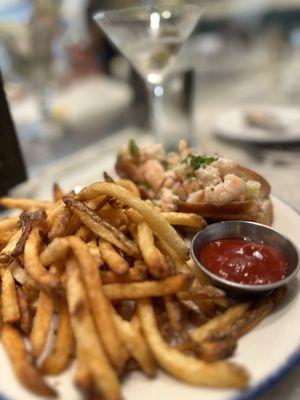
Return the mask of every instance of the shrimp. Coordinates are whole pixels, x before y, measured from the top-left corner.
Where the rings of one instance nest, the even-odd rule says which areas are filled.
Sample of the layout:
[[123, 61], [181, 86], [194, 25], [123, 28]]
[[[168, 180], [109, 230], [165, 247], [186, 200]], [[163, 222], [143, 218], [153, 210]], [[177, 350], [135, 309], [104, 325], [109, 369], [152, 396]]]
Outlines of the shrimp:
[[170, 189], [164, 188], [161, 190], [160, 203], [162, 211], [175, 211], [177, 210], [178, 196], [174, 195], [174, 194]]
[[222, 157], [219, 157], [218, 159], [211, 164], [211, 166], [217, 168], [219, 171], [219, 175], [224, 176], [233, 172], [237, 164], [236, 162]]
[[206, 187], [204, 193], [205, 201], [225, 203], [240, 199], [241, 195], [245, 194], [246, 189], [247, 187], [246, 182], [242, 179], [232, 174], [229, 174], [224, 176], [224, 182], [219, 183], [215, 186]]
[[142, 166], [142, 170], [145, 182], [149, 184], [156, 191], [158, 191], [162, 185], [164, 181], [165, 177], [164, 176], [164, 172], [165, 172], [163, 167], [158, 160], [150, 159], [145, 162]]
[[195, 171], [195, 175], [203, 184], [205, 186], [217, 185], [217, 184], [221, 183], [220, 173], [218, 169], [215, 167], [211, 166], [207, 166], [204, 170], [204, 168], [199, 168], [199, 169]]
[[187, 203], [196, 203], [200, 202], [204, 200], [204, 191], [205, 190], [201, 189], [197, 191], [189, 194], [187, 198]]

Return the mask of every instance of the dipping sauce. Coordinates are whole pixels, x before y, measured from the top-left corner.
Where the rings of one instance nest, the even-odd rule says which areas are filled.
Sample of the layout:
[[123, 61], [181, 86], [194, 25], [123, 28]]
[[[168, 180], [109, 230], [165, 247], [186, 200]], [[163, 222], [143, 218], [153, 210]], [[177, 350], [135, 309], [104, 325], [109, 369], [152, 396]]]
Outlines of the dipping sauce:
[[268, 284], [276, 282], [285, 278], [288, 272], [288, 263], [280, 249], [266, 243], [247, 240], [246, 238], [230, 238], [211, 241], [201, 249], [199, 255], [201, 263], [209, 270], [220, 277], [237, 283], [258, 285], [259, 284]]

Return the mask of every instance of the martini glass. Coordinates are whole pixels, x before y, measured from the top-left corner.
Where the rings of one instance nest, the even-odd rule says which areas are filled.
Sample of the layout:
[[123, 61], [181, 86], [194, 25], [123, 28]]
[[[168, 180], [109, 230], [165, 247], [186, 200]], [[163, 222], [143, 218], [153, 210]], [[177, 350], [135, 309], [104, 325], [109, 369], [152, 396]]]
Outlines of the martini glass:
[[171, 71], [179, 51], [193, 31], [202, 15], [203, 9], [195, 4], [171, 5], [165, 4], [163, 5], [143, 6], [111, 11], [101, 11], [96, 13], [93, 18], [111, 41], [127, 58], [146, 82], [149, 92], [152, 111], [151, 123], [153, 132], [158, 140], [171, 149], [178, 140], [169, 129], [170, 125], [164, 117], [164, 108], [165, 82]]

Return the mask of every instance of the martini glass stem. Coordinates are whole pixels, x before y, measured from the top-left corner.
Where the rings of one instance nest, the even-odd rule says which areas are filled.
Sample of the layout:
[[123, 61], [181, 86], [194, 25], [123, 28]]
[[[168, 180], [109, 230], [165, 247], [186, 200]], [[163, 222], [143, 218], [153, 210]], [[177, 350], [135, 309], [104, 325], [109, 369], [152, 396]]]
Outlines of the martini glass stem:
[[167, 142], [167, 138], [165, 137], [167, 132], [167, 126], [165, 118], [164, 102], [165, 96], [165, 89], [163, 83], [157, 84], [151, 84], [149, 83], [148, 87], [149, 91], [151, 112], [150, 118], [152, 131], [155, 135], [155, 139], [161, 142]]

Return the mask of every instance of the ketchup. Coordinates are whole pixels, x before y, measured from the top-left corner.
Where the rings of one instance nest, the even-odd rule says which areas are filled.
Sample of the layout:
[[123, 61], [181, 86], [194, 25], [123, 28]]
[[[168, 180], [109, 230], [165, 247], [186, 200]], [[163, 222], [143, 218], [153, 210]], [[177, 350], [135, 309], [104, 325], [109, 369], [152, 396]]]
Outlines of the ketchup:
[[211, 241], [201, 249], [199, 254], [201, 263], [209, 270], [220, 277], [227, 280], [244, 284], [269, 284], [281, 280], [287, 276], [288, 269], [288, 265], [287, 261], [280, 250], [274, 246], [257, 241], [250, 241], [245, 238], [230, 238]]

